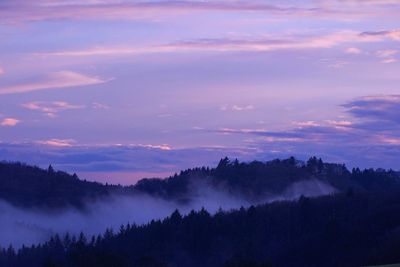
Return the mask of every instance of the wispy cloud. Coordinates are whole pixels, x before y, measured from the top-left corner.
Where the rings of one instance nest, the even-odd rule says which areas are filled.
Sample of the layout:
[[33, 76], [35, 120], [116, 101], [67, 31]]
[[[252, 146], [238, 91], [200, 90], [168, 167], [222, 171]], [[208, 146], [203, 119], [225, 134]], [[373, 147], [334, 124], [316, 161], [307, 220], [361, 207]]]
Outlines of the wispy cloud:
[[20, 124], [20, 120], [13, 118], [5, 118], [0, 121], [0, 126], [11, 127], [16, 126], [19, 122]]
[[141, 144], [137, 146], [151, 149], [168, 150], [166, 151], [171, 150], [172, 150], [172, 147], [167, 144], [158, 145], [146, 144], [145, 145]]
[[221, 111], [230, 111], [228, 110], [235, 111], [248, 111], [253, 110], [256, 108], [252, 105], [250, 104], [248, 105], [242, 105], [244, 106], [238, 105], [231, 105], [233, 106], [227, 105], [222, 105], [220, 108]]
[[398, 62], [398, 60], [394, 58], [387, 58], [389, 59], [385, 59], [380, 62], [386, 64], [392, 63], [394, 63]]
[[398, 61], [395, 57], [398, 53], [399, 55], [399, 50], [391, 49], [385, 49], [383, 50], [379, 50], [375, 53], [377, 57], [382, 58], [381, 63], [383, 63], [385, 64], [398, 62]]
[[268, 12], [268, 14], [287, 15], [295, 15], [299, 16], [329, 14], [333, 15], [340, 14], [348, 15], [349, 12], [342, 12], [338, 10], [332, 10], [314, 6], [308, 7], [303, 7], [299, 5], [288, 4], [284, 5], [274, 5], [258, 1], [229, 1], [225, 0], [213, 1], [139, 1], [104, 1], [84, 2], [67, 1], [51, 2], [42, 0], [36, 1], [32, 1], [22, 0], [17, 2], [8, 0], [3, 0], [0, 6], [0, 22], [7, 23], [19, 23], [23, 22], [64, 19], [115, 19], [122, 20], [159, 19], [163, 17], [169, 17], [192, 12], [214, 11], [225, 12]]
[[20, 105], [24, 108], [31, 110], [38, 111], [43, 113], [47, 116], [51, 118], [52, 118], [56, 117], [58, 112], [68, 110], [82, 109], [86, 106], [80, 105], [75, 105], [62, 101], [45, 102], [35, 101], [36, 102], [31, 102]]
[[0, 75], [3, 75], [5, 73], [4, 69], [0, 67]]
[[361, 36], [373, 39], [375, 39], [379, 40], [383, 38], [388, 38], [396, 41], [400, 41], [400, 29], [392, 29], [394, 30], [375, 31], [369, 31], [361, 33]]
[[360, 143], [366, 146], [370, 146], [400, 145], [400, 95], [380, 95], [361, 97], [350, 101], [342, 106], [346, 108], [346, 112], [352, 116], [348, 119], [328, 120], [318, 121], [292, 122], [297, 127], [286, 130], [278, 131], [270, 131], [266, 129], [255, 129], [241, 128], [237, 129], [227, 128], [216, 129], [216, 133], [229, 134], [253, 135], [257, 137], [257, 145], [270, 144], [280, 144], [297, 152], [300, 147], [330, 146], [334, 144], [340, 147], [340, 153], [345, 154], [348, 149], [346, 146], [351, 146], [354, 150], [359, 149]]
[[112, 79], [102, 79], [98, 77], [94, 77], [71, 71], [61, 71], [59, 72], [53, 72], [41, 77], [36, 77], [35, 81], [17, 84], [8, 86], [0, 87], [0, 94], [15, 94], [41, 90], [62, 88], [82, 86], [99, 84], [108, 82]]
[[92, 108], [95, 109], [110, 109], [110, 106], [107, 105], [102, 103], [97, 102], [93, 102], [92, 104]]
[[299, 127], [307, 127], [312, 126], [317, 127], [315, 126], [320, 126], [320, 124], [314, 121], [301, 121], [299, 122], [293, 122], [293, 124]]
[[[383, 41], [389, 38], [393, 39], [396, 34], [375, 34], [371, 32], [359, 32], [346, 30], [325, 34], [284, 34], [242, 38], [227, 37], [221, 38], [202, 38], [191, 40], [180, 41], [162, 45], [140, 47], [132, 45], [131, 47], [95, 47], [86, 49], [33, 53], [34, 56], [76, 57], [105, 56], [111, 56], [156, 53], [174, 53], [197, 52], [235, 52], [248, 51], [257, 52], [283, 50], [316, 49], [329, 48], [348, 43], [359, 43], [378, 42]], [[348, 53], [361, 53], [360, 49], [352, 47], [345, 50]], [[386, 32], [398, 32], [397, 30]]]
[[75, 140], [71, 139], [48, 139], [50, 140], [39, 141], [35, 142], [38, 144], [50, 146], [59, 147], [72, 147], [76, 142]]
[[349, 54], [361, 54], [362, 52], [362, 50], [358, 48], [354, 47], [350, 47], [346, 49], [345, 52]]
[[376, 53], [377, 56], [380, 57], [390, 57], [395, 55], [399, 53], [399, 51], [397, 50], [392, 49], [388, 49], [386, 50], [378, 50]]

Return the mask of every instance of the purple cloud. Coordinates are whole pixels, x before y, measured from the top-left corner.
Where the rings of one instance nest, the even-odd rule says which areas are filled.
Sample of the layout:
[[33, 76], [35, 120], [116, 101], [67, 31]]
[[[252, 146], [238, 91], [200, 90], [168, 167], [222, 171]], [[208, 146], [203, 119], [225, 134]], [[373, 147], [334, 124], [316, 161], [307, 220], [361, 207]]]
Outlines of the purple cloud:
[[370, 119], [394, 123], [400, 126], [400, 95], [380, 95], [376, 96], [368, 96], [359, 98], [349, 102], [349, 103], [343, 105], [343, 107], [347, 108], [347, 112], [348, 112], [354, 116], [363, 119]]

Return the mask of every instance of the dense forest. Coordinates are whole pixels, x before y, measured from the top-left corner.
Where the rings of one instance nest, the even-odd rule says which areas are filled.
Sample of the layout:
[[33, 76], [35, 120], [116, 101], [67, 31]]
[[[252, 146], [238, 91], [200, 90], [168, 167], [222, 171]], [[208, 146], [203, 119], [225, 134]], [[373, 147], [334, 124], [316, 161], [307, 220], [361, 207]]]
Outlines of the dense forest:
[[232, 161], [228, 158], [221, 159], [217, 167], [212, 169], [204, 167], [185, 170], [167, 179], [144, 179], [139, 181], [134, 187], [135, 190], [169, 199], [189, 198], [194, 188], [201, 181], [219, 190], [225, 190], [235, 195], [243, 196], [251, 200], [262, 199], [270, 194], [279, 194], [292, 184], [303, 181], [312, 180], [317, 180], [323, 182], [332, 186], [340, 192], [351, 190], [359, 192], [385, 191], [400, 187], [400, 174], [392, 170], [376, 169], [368, 169], [362, 170], [355, 168], [348, 170], [344, 164], [325, 163], [320, 159], [312, 157], [306, 162], [297, 160], [293, 157], [283, 160], [277, 159], [265, 162], [255, 161], [247, 163], [236, 160]]
[[172, 266], [222, 266], [226, 267], [267, 266], [360, 266], [400, 262], [400, 194], [396, 191], [383, 193], [358, 193], [350, 192], [316, 198], [301, 197], [298, 201], [286, 202], [279, 202], [228, 212], [221, 211], [212, 216], [205, 210], [191, 213], [183, 217], [177, 210], [168, 218], [161, 221], [157, 220], [141, 226], [125, 224], [114, 232], [109, 229], [100, 237], [87, 237], [83, 234], [77, 237], [65, 236], [55, 236], [45, 244], [22, 248], [17, 252], [12, 248], [4, 249], [0, 254], [0, 266]]
[[265, 162], [255, 161], [247, 163], [225, 158], [221, 160], [216, 168], [202, 167], [185, 170], [166, 179], [142, 179], [137, 184], [130, 186], [110, 185], [80, 180], [76, 174], [71, 175], [62, 171], [55, 171], [51, 165], [47, 170], [18, 163], [0, 162], [0, 198], [16, 206], [53, 208], [69, 206], [84, 208], [85, 203], [101, 198], [106, 198], [111, 195], [120, 194], [128, 195], [141, 193], [170, 200], [181, 200], [190, 201], [197, 188], [204, 185], [217, 191], [223, 191], [235, 196], [239, 196], [257, 204], [271, 195], [278, 195], [291, 185], [303, 181], [319, 181], [330, 185], [339, 192], [350, 190], [358, 192], [386, 191], [400, 188], [400, 174], [392, 170], [374, 169], [361, 170], [357, 168], [349, 170], [342, 164], [325, 163], [320, 159], [313, 157], [306, 162], [300, 161], [292, 157], [284, 160], [277, 159]]
[[203, 167], [185, 170], [166, 179], [143, 179], [135, 185], [126, 187], [82, 181], [77, 176], [54, 170], [51, 166], [46, 170], [21, 164], [4, 162], [0, 164], [0, 198], [16, 206], [58, 208], [71, 205], [82, 210], [87, 202], [99, 198], [105, 199], [114, 194], [147, 194], [157, 198], [179, 201], [189, 199], [195, 187], [204, 184], [216, 190], [222, 190], [234, 195], [257, 201], [270, 194], [279, 194], [292, 184], [303, 181], [316, 180], [333, 186], [336, 190], [334, 194], [310, 198], [303, 196], [292, 201], [277, 201], [229, 211], [220, 210], [214, 215], [204, 209], [183, 215], [177, 210], [164, 220], [154, 220], [144, 225], [126, 224], [117, 229], [107, 229], [102, 235], [92, 236], [66, 234], [53, 236], [49, 241], [29, 247], [13, 248], [0, 248], [0, 267], [39, 266], [154, 266], [188, 266], [255, 267], [278, 266], [362, 266], [400, 262], [400, 177], [398, 172], [392, 170], [374, 169], [361, 170], [357, 168], [349, 170], [342, 164], [325, 163], [320, 159], [313, 157], [306, 162], [291, 159], [244, 163], [226, 158], [222, 159], [216, 168]]
[[40, 207], [53, 208], [71, 206], [78, 208], [82, 208], [86, 202], [98, 198], [107, 196], [109, 192], [107, 191], [106, 187], [99, 183], [83, 181], [78, 179], [76, 174], [71, 175], [61, 171], [55, 171], [51, 165], [46, 170], [20, 163], [0, 162], [0, 199], [4, 200], [16, 206], [27, 207]]

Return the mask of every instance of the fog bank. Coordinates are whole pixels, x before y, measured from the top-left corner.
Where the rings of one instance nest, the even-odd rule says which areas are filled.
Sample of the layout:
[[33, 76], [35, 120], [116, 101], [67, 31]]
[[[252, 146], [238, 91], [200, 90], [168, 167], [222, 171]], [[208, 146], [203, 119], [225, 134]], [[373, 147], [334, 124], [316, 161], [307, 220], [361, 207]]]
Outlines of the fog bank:
[[267, 196], [259, 201], [250, 201], [245, 199], [205, 185], [198, 185], [193, 187], [190, 200], [184, 203], [173, 201], [169, 201], [147, 195], [121, 196], [116, 195], [107, 200], [98, 201], [88, 204], [86, 210], [82, 211], [72, 208], [67, 208], [60, 211], [46, 212], [42, 210], [18, 208], [0, 200], [0, 246], [6, 247], [11, 244], [15, 247], [19, 247], [23, 244], [29, 245], [47, 241], [51, 235], [58, 233], [62, 235], [66, 233], [77, 234], [83, 232], [88, 236], [100, 234], [107, 228], [119, 229], [119, 225], [129, 223], [143, 224], [155, 219], [161, 219], [170, 215], [176, 208], [184, 215], [192, 210], [198, 210], [203, 207], [211, 213], [215, 213], [218, 209], [229, 210], [252, 205], [283, 200], [293, 200], [298, 198], [302, 195], [311, 197], [330, 194], [336, 191], [332, 186], [317, 180], [308, 180], [292, 184], [280, 194]]

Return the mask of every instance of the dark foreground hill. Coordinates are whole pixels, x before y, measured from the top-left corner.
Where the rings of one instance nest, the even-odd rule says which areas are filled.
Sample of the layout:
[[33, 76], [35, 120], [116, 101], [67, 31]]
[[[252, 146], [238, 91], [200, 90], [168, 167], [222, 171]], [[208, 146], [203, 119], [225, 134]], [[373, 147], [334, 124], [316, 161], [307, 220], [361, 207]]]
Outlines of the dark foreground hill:
[[51, 166], [46, 170], [31, 166], [19, 163], [0, 162], [0, 199], [10, 203], [13, 205], [23, 207], [39, 207], [54, 208], [70, 206], [81, 208], [84, 206], [85, 202], [106, 196], [110, 193], [105, 186], [99, 183], [83, 181], [78, 179], [76, 175], [71, 175], [61, 171], [55, 171]]
[[236, 160], [222, 159], [216, 168], [203, 167], [185, 170], [166, 179], [142, 179], [135, 185], [126, 187], [114, 185], [104, 185], [99, 183], [80, 180], [77, 176], [60, 171], [56, 171], [50, 166], [47, 170], [18, 163], [0, 162], [0, 199], [10, 203], [15, 206], [30, 207], [61, 208], [68, 206], [83, 208], [86, 203], [118, 194], [148, 194], [152, 196], [175, 201], [189, 201], [203, 189], [226, 193], [234, 197], [239, 197], [251, 203], [261, 203], [269, 199], [273, 199], [280, 195], [284, 199], [295, 199], [301, 195], [310, 196], [326, 195], [335, 192], [346, 192], [350, 190], [356, 192], [385, 192], [400, 188], [400, 174], [391, 170], [375, 169], [361, 170], [357, 168], [350, 171], [342, 164], [325, 163], [320, 159], [313, 157], [306, 162], [299, 161], [294, 158], [282, 160], [278, 159], [266, 162], [255, 161], [247, 163], [241, 163]]
[[29, 248], [23, 248], [16, 252], [11, 248], [3, 250], [0, 254], [0, 266], [14, 267], [25, 266], [72, 266], [79, 267], [126, 266], [151, 267], [163, 266], [220, 267], [313, 266], [360, 266], [384, 264], [400, 262], [400, 194], [394, 191], [387, 193], [349, 193], [313, 198], [301, 197], [298, 201], [273, 203], [230, 212], [219, 212], [213, 216], [204, 210], [193, 212], [183, 217], [176, 211], [168, 218], [161, 221], [153, 221], [144, 226], [128, 225], [122, 226], [115, 234], [109, 230], [97, 238], [87, 238], [82, 234], [76, 238], [55, 236], [47, 243]]

